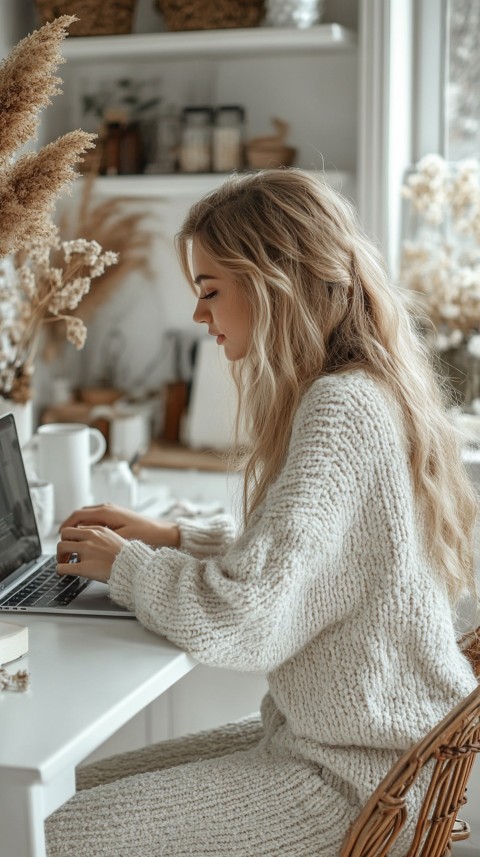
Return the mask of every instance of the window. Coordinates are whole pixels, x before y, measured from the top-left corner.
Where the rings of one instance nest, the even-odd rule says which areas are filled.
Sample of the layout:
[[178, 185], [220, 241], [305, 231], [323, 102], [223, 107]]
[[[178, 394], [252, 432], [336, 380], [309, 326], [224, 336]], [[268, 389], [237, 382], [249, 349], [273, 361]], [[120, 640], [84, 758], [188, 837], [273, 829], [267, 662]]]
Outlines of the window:
[[480, 35], [480, 3], [476, 0], [449, 0], [445, 32], [445, 90], [444, 129], [445, 151], [446, 158], [451, 161], [472, 157], [478, 157], [480, 153], [480, 53], [479, 49]]

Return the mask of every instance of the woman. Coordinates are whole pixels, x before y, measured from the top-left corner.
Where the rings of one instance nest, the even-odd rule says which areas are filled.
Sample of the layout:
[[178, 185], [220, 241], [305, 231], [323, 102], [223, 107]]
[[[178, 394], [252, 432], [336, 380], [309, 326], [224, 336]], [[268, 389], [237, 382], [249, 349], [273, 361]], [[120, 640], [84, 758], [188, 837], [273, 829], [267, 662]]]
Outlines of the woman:
[[[108, 581], [112, 599], [134, 610], [141, 623], [176, 643], [205, 664], [267, 674], [269, 687], [260, 718], [121, 756], [81, 771], [78, 794], [46, 823], [50, 855], [158, 855], [335, 857], [351, 822], [395, 760], [476, 686], [471, 670], [456, 646], [451, 605], [466, 590], [474, 591], [471, 544], [474, 501], [427, 357], [396, 289], [389, 284], [374, 249], [362, 235], [346, 202], [320, 180], [298, 170], [273, 170], [234, 178], [192, 207], [178, 236], [179, 259], [198, 299], [193, 319], [206, 325], [231, 362], [239, 393], [239, 412], [248, 430], [249, 444], [245, 454], [244, 526], [238, 537], [225, 517], [199, 522], [155, 523], [115, 507], [103, 506], [76, 511], [63, 526], [58, 550], [59, 574], [69, 573], [68, 555], [78, 553], [78, 573]], [[404, 854], [408, 828], [391, 853]]]

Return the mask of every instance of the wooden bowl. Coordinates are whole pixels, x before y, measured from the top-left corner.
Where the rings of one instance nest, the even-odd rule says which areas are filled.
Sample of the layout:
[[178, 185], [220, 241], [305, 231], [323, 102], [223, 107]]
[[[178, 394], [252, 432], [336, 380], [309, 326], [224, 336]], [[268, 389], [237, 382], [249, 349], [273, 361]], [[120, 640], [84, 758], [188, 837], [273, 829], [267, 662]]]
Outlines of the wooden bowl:
[[255, 169], [286, 167], [291, 166], [296, 156], [296, 148], [283, 145], [271, 145], [251, 143], [246, 145], [246, 153], [247, 163], [250, 168]]
[[88, 387], [79, 390], [79, 397], [81, 402], [87, 403], [92, 406], [97, 405], [110, 405], [122, 397], [123, 393], [117, 389], [113, 388], [95, 387]]

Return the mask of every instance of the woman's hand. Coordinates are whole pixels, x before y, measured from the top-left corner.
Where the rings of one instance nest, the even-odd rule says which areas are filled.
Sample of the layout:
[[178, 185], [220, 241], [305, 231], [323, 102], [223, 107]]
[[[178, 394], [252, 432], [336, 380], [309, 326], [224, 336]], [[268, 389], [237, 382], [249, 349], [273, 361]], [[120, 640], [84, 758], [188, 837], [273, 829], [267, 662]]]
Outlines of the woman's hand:
[[104, 504], [84, 507], [72, 513], [63, 523], [60, 528], [63, 534], [64, 528], [79, 527], [109, 528], [125, 540], [138, 540], [154, 548], [161, 547], [180, 547], [180, 533], [177, 524], [165, 521], [154, 521], [122, 507], [110, 504]]
[[[127, 541], [112, 530], [107, 527], [64, 526], [61, 531], [61, 539], [57, 546], [57, 571], [60, 575], [72, 573], [102, 582], [108, 581], [114, 560]], [[77, 563], [73, 564], [68, 560], [75, 554], [78, 558]]]

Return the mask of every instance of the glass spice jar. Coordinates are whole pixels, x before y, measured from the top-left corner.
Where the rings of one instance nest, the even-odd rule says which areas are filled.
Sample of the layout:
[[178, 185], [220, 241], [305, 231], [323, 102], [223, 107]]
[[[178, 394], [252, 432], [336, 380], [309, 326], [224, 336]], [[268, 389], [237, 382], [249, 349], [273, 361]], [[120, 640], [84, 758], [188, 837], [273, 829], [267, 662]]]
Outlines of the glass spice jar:
[[179, 163], [180, 171], [186, 173], [196, 173], [209, 172], [211, 168], [211, 150], [212, 132], [213, 110], [209, 107], [185, 107], [182, 112], [182, 125], [179, 152]]
[[323, 12], [324, 0], [266, 0], [266, 15], [265, 22], [268, 26], [281, 27], [286, 27], [307, 28], [319, 23], [322, 17]]
[[177, 108], [172, 104], [168, 104], [159, 114], [155, 123], [155, 129], [151, 159], [146, 168], [146, 172], [150, 174], [171, 174], [176, 172], [178, 163], [178, 157], [180, 125], [180, 119]]
[[227, 172], [243, 168], [243, 145], [245, 112], [243, 107], [236, 105], [226, 105], [215, 108], [212, 147], [213, 172]]

